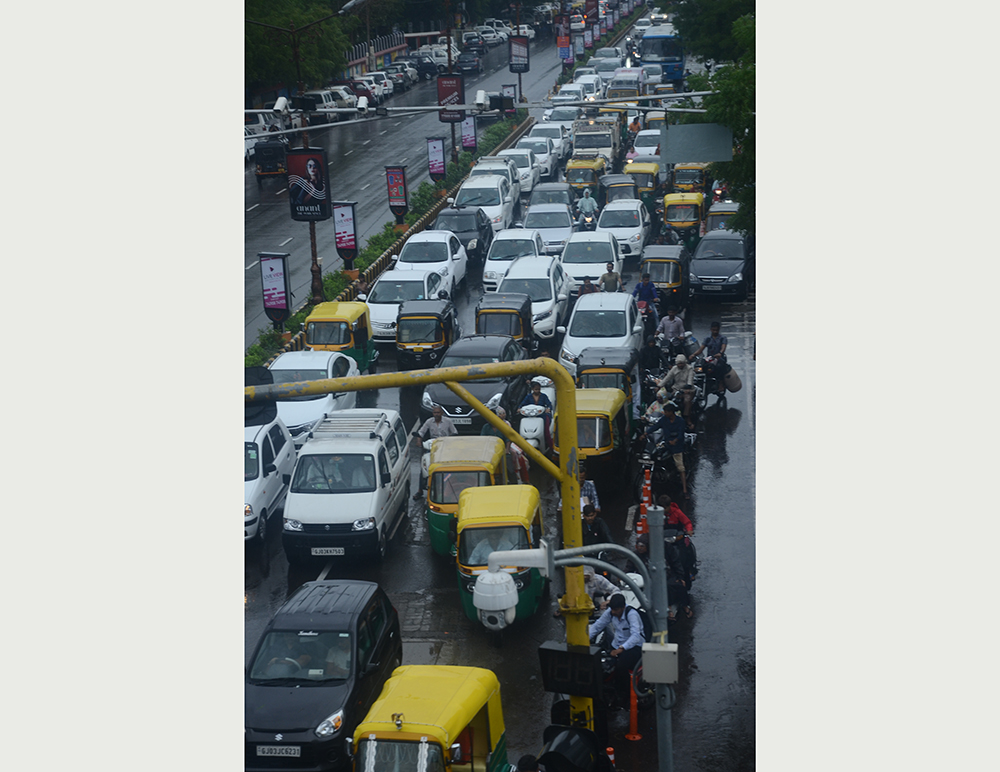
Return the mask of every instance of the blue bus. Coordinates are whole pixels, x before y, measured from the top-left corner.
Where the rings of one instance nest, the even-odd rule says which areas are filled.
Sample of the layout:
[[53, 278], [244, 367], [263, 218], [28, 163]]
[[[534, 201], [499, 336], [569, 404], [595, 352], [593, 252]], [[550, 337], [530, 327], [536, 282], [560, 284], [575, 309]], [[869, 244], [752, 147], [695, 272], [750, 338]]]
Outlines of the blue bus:
[[683, 81], [685, 74], [685, 55], [681, 38], [672, 25], [667, 24], [649, 27], [641, 38], [638, 49], [638, 57], [641, 64], [660, 64], [663, 70], [662, 82], [673, 82], [676, 92], [682, 92], [684, 87]]

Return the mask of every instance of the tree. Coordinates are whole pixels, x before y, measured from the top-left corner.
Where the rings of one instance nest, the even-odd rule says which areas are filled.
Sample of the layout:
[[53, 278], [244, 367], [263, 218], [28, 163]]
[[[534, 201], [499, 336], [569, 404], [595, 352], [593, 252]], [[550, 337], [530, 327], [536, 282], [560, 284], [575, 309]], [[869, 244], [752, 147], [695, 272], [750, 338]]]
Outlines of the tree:
[[703, 59], [711, 59], [717, 61], [735, 61], [741, 52], [732, 32], [733, 23], [739, 18], [748, 15], [753, 15], [755, 11], [755, 0], [684, 0], [670, 6], [675, 13], [674, 24], [683, 39], [686, 51], [694, 54]]

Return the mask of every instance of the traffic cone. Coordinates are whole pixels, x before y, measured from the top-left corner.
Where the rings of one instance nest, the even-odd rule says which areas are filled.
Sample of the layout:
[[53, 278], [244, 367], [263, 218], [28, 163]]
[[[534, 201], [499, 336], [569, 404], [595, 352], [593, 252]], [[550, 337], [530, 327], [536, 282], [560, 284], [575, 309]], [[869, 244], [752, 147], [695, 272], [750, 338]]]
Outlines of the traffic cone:
[[636, 524], [636, 534], [648, 533], [647, 511], [648, 507], [652, 505], [651, 490], [651, 470], [647, 467], [644, 472], [644, 480], [643, 484], [639, 510], [639, 518]]
[[606, 753], [613, 767], [615, 763], [615, 757], [614, 748], [610, 746], [606, 748]]

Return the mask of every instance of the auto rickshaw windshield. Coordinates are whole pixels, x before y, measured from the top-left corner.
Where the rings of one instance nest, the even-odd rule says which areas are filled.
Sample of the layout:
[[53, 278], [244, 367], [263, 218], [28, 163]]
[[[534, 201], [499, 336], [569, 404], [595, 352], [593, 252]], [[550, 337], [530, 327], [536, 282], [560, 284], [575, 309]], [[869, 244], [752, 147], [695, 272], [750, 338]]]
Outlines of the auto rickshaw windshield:
[[577, 418], [577, 424], [578, 448], [600, 448], [611, 444], [611, 437], [607, 418], [602, 416], [583, 416]]
[[685, 204], [683, 205], [668, 205], [666, 211], [665, 219], [669, 222], [690, 222], [698, 219], [697, 205]]
[[489, 474], [485, 471], [467, 470], [450, 470], [446, 469], [434, 472], [431, 476], [430, 489], [430, 501], [436, 504], [457, 504], [462, 491], [471, 487], [482, 487], [490, 484]]
[[307, 343], [311, 345], [342, 345], [351, 343], [351, 333], [350, 326], [345, 322], [339, 321], [331, 322], [312, 322], [307, 325]]
[[573, 168], [566, 171], [566, 180], [570, 183], [592, 183], [596, 181], [595, 173], [592, 169], [578, 168]]
[[653, 174], [643, 173], [630, 173], [639, 188], [655, 188], [657, 184]]
[[398, 770], [402, 772], [445, 772], [443, 754], [440, 746], [435, 743], [422, 743], [385, 740], [381, 738], [375, 739], [364, 739], [359, 742], [356, 769]]
[[680, 282], [681, 279], [679, 263], [670, 261], [655, 261], [645, 263], [642, 270], [649, 273], [651, 282], [673, 284]]
[[487, 564], [489, 554], [494, 551], [525, 549], [529, 548], [528, 535], [524, 528], [518, 525], [468, 528], [459, 533], [459, 541], [458, 562], [467, 566], [478, 566]]
[[415, 343], [434, 343], [442, 340], [442, 332], [441, 325], [438, 319], [430, 318], [404, 318], [399, 321], [397, 329], [397, 341], [404, 344]]

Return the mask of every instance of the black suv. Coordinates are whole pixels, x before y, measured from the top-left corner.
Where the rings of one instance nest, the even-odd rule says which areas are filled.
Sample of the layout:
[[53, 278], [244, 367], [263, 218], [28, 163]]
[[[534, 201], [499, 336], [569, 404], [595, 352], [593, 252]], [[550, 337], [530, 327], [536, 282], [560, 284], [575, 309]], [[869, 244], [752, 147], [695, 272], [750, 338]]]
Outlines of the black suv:
[[[514, 361], [529, 358], [524, 348], [511, 337], [496, 335], [475, 335], [463, 337], [452, 345], [437, 367], [462, 366]], [[454, 424], [459, 434], [479, 434], [486, 421], [471, 407], [442, 383], [434, 383], [425, 387], [421, 403], [421, 421], [431, 417], [434, 403], [440, 405], [446, 415]], [[504, 378], [466, 381], [461, 385], [492, 410], [501, 405], [510, 417], [514, 415], [527, 391], [527, 378], [523, 376], [509, 376]]]
[[413, 54], [404, 56], [398, 57], [396, 61], [404, 61], [410, 64], [417, 70], [420, 77], [424, 80], [430, 80], [438, 75], [438, 69], [437, 65], [429, 55]]
[[383, 685], [403, 660], [399, 617], [383, 590], [373, 582], [345, 580], [307, 582], [288, 599], [268, 624], [251, 658], [245, 678], [245, 766], [246, 772], [272, 770], [329, 770], [349, 768], [345, 738], [349, 738], [380, 693]]
[[740, 233], [730, 230], [716, 229], [708, 232], [699, 242], [695, 249], [690, 265], [691, 295], [701, 298], [710, 297], [740, 301], [746, 300], [755, 278], [755, 253], [752, 236], [745, 237]]
[[470, 50], [461, 52], [455, 64], [456, 69], [463, 74], [470, 74], [468, 73], [481, 74], [484, 70], [484, 65], [480, 54]]
[[[466, 250], [468, 258], [483, 261], [492, 243], [494, 234], [490, 218], [481, 207], [463, 207], [459, 208], [449, 207], [440, 211], [431, 229], [450, 231], [456, 235]], [[471, 249], [470, 245], [473, 240], [477, 241], [475, 247]]]

